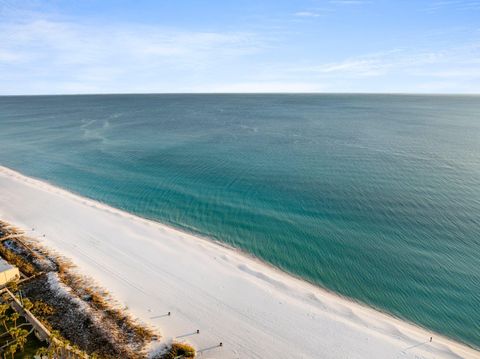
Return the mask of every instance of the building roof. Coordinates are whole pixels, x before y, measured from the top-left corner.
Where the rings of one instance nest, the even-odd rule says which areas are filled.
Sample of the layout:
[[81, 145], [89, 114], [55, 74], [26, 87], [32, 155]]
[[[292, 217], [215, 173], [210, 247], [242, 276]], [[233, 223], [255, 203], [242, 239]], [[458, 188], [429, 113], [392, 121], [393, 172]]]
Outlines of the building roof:
[[13, 268], [15, 267], [4, 260], [5, 259], [0, 258], [0, 273]]

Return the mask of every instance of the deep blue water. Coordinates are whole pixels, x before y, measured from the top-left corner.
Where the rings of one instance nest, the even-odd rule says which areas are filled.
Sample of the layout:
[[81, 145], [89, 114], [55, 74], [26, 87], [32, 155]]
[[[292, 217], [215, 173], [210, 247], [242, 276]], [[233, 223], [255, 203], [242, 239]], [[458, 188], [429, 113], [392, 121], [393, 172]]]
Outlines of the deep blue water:
[[326, 95], [104, 95], [87, 96], [0, 97], [0, 164], [130, 212], [202, 234], [242, 249], [307, 280], [480, 348], [480, 96]]

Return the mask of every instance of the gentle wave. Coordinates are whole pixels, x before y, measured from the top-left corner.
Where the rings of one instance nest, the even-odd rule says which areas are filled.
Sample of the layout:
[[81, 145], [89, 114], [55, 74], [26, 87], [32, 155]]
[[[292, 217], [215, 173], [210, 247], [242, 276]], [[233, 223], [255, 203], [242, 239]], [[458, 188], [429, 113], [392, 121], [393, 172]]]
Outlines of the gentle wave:
[[480, 98], [473, 96], [279, 95], [119, 95], [111, 96], [0, 97], [0, 149], [2, 164], [129, 212], [196, 232], [242, 249], [298, 276], [480, 348], [480, 286], [480, 122]]

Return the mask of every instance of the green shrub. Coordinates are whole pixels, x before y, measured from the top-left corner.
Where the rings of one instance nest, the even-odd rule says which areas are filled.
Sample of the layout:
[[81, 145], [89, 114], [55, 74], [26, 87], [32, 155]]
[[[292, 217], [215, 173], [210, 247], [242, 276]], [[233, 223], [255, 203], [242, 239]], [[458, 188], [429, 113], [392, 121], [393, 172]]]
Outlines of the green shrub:
[[174, 359], [178, 357], [185, 358], [194, 358], [195, 356], [195, 350], [193, 347], [188, 344], [182, 343], [173, 343], [168, 352], [163, 355], [161, 359]]

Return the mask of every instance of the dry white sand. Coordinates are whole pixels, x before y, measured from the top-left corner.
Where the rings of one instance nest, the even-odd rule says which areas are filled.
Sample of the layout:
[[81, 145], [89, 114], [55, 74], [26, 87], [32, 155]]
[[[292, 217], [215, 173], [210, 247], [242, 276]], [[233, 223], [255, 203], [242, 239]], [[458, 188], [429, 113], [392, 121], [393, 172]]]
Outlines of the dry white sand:
[[[135, 316], [159, 329], [164, 341], [175, 340], [191, 342], [199, 351], [199, 358], [460, 358], [480, 358], [479, 352], [433, 333], [353, 302], [297, 279], [245, 255], [212, 242], [129, 214], [70, 193], [43, 182], [22, 175], [0, 166], [0, 219], [27, 229], [36, 228], [30, 235], [38, 238], [46, 245], [72, 259], [82, 272], [92, 277], [108, 290]], [[223, 342], [223, 347], [218, 347], [219, 342]]]

